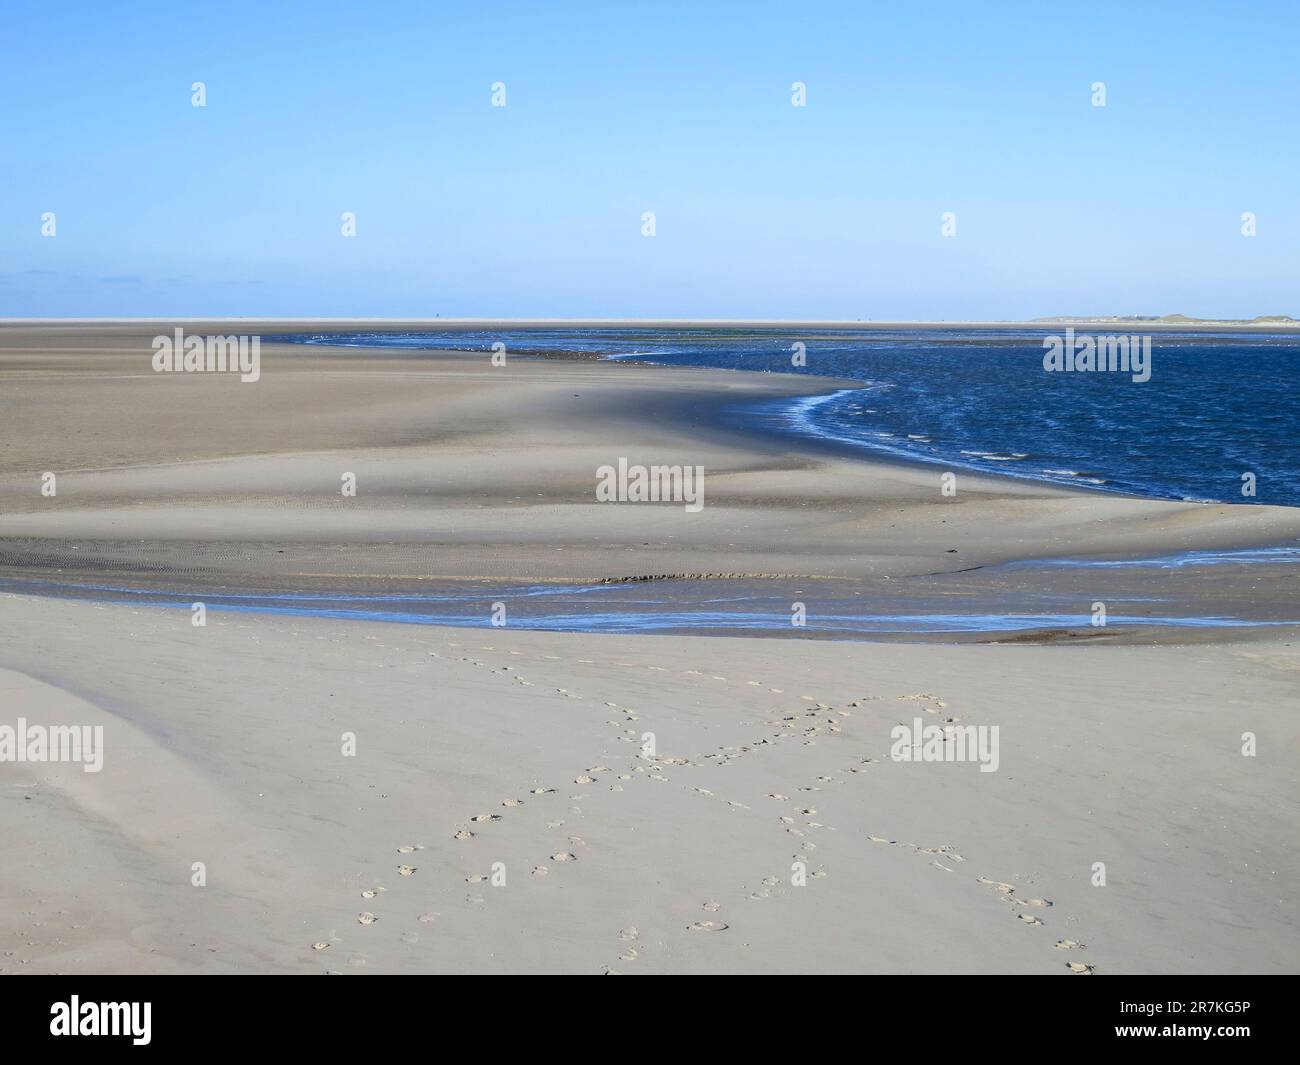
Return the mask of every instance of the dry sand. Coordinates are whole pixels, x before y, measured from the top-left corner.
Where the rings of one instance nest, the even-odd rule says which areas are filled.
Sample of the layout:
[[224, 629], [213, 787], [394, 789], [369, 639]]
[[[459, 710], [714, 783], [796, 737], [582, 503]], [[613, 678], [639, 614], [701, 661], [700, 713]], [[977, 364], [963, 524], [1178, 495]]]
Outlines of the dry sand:
[[[1068, 972], [1070, 960], [1109, 972], [1294, 972], [1297, 950], [1295, 817], [1300, 651], [1295, 640], [1209, 648], [1093, 646], [916, 647], [855, 643], [797, 644], [735, 638], [586, 636], [221, 615], [194, 629], [187, 613], [8, 596], [0, 600], [5, 717], [105, 726], [105, 768], [93, 775], [71, 765], [3, 766], [6, 834], [0, 847], [0, 966], [9, 971], [678, 972]], [[916, 719], [1000, 726], [1000, 766], [892, 762], [890, 728]], [[1240, 754], [1245, 731], [1260, 737], [1257, 757]], [[192, 886], [192, 862], [206, 863], [206, 887]], [[1106, 886], [1092, 886], [1093, 863], [1105, 862]], [[640, 757], [645, 734], [654, 734], [655, 758]], [[356, 734], [356, 756], [342, 755], [345, 733]], [[806, 863], [807, 885], [792, 885], [798, 861]]]
[[[0, 969], [11, 971], [1043, 972], [1279, 972], [1296, 970], [1295, 857], [1300, 643], [1293, 628], [1236, 642], [957, 646], [533, 633], [211, 613], [199, 629], [186, 611], [0, 595], [0, 721], [104, 726], [104, 768], [1, 762]], [[1158, 503], [963, 475], [956, 500], [940, 497], [938, 470], [867, 460], [730, 427], [725, 412], [736, 401], [810, 393], [825, 384], [760, 375], [516, 359], [497, 369], [482, 356], [409, 357], [264, 346], [261, 382], [151, 372], [149, 339], [163, 327], [0, 325], [0, 576], [190, 586], [390, 588], [433, 578], [571, 580], [707, 573], [880, 582], [1054, 554], [1170, 552], [1280, 541], [1300, 535], [1300, 514], [1291, 509]], [[596, 505], [594, 470], [619, 458], [706, 466], [706, 509]], [[913, 721], [999, 727], [1000, 768], [892, 761], [890, 728]], [[1294, 584], [1218, 575], [1213, 594], [1295, 602]], [[339, 496], [341, 473], [357, 474], [357, 498]], [[42, 472], [58, 474], [57, 497], [40, 495]], [[1242, 756], [1245, 732], [1257, 736], [1258, 754]]]

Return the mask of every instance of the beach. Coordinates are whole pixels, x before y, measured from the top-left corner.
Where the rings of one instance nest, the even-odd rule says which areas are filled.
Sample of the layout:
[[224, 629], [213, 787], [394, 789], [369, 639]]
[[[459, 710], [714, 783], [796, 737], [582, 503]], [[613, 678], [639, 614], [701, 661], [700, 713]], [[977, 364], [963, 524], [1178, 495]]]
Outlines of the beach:
[[[740, 406], [825, 394], [835, 379], [588, 361], [261, 343], [260, 375], [155, 372], [151, 342], [169, 324], [0, 324], [0, 689], [0, 721], [103, 727], [103, 766], [0, 761], [7, 832], [0, 844], [0, 969], [12, 972], [958, 972], [1074, 974], [1291, 972], [1300, 938], [1293, 891], [1300, 655], [1295, 565], [1055, 570], [1043, 560], [1153, 559], [1290, 544], [1300, 535], [1300, 508], [1146, 499], [960, 471], [949, 494], [938, 469], [764, 432], [731, 415]], [[656, 610], [699, 610], [701, 586], [805, 606], [810, 624], [743, 634], [545, 632], [514, 626], [513, 587], [644, 587]], [[479, 628], [263, 611], [263, 594], [416, 595], [460, 588]], [[1068, 619], [1009, 633], [969, 627], [957, 638], [892, 628], [869, 642], [817, 627], [820, 604], [854, 596], [860, 611], [909, 617], [1037, 608]], [[597, 470], [621, 461], [704, 468], [704, 506], [597, 502]], [[997, 765], [897, 759], [896, 728], [997, 728]], [[273, 334], [282, 324], [186, 322], [186, 333]], [[214, 606], [197, 626], [191, 601], [247, 596], [247, 610]], [[1095, 625], [1097, 601], [1129, 624]], [[130, 601], [163, 588], [169, 605]]]

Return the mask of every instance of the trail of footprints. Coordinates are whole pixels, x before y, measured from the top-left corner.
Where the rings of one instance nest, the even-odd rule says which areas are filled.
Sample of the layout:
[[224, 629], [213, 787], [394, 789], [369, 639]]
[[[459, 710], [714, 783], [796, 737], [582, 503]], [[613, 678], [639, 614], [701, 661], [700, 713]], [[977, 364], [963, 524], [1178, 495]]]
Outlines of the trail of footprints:
[[[1014, 885], [977, 875], [976, 881], [995, 892], [997, 897], [1007, 905], [1013, 917], [1028, 926], [1042, 927], [1046, 924], [1033, 910], [1044, 911], [1054, 906], [1052, 901], [1038, 897], [1023, 897], [1018, 894]], [[930, 864], [935, 867], [950, 872], [954, 871], [951, 866], [942, 865], [942, 860], [957, 863], [965, 862], [964, 858], [949, 845], [937, 847], [922, 847], [916, 844], [870, 835], [867, 839], [879, 845], [900, 847], [922, 855], [938, 856]], [[1069, 960], [1064, 966], [1074, 973], [1089, 976], [1095, 972], [1095, 965]], [[1085, 944], [1065, 937], [1054, 944], [1057, 950], [1086, 950]]]
[[[785, 739], [796, 738], [805, 746], [814, 746], [818, 737], [840, 733], [839, 718], [852, 716], [851, 710], [836, 710], [808, 695], [799, 696], [811, 708], [766, 723], [777, 730], [746, 744], [724, 746], [695, 760], [672, 756], [634, 756], [630, 773], [619, 773], [608, 790], [623, 791], [622, 783], [639, 777], [661, 783], [670, 783], [663, 766], [724, 765]], [[797, 837], [806, 837], [808, 830], [834, 829], [812, 819], [817, 810], [801, 802], [773, 792], [768, 798], [792, 803], [794, 815], [779, 815], [786, 832]], [[603, 705], [623, 715], [621, 720], [609, 717], [604, 724], [620, 731], [618, 741], [638, 744], [640, 737], [634, 725], [640, 718], [635, 711], [608, 700]], [[477, 831], [503, 820], [499, 813], [479, 813], [470, 817], [452, 833], [453, 840], [466, 841], [476, 838]], [[689, 924], [685, 930], [694, 933], [725, 932], [730, 926], [722, 920], [700, 919]], [[582, 786], [598, 783], [600, 776], [614, 772], [604, 765], [587, 768], [573, 777], [573, 783]], [[759, 887], [747, 897], [753, 902], [770, 897], [782, 878], [773, 875], [763, 878]], [[791, 860], [808, 863], [808, 853], [817, 849], [817, 843], [804, 838]], [[510, 666], [488, 667], [493, 674], [509, 674], [515, 683], [534, 687]], [[568, 863], [580, 860], [573, 850], [562, 849], [548, 856], [551, 863]], [[819, 776], [816, 783], [798, 788], [801, 793], [817, 792], [822, 784], [842, 783], [832, 776]], [[627, 964], [639, 958], [639, 947], [625, 946], [618, 960]], [[727, 677], [687, 669], [682, 673], [726, 683]], [[867, 758], [838, 772], [856, 774], [875, 759]], [[501, 801], [504, 810], [523, 806], [527, 800], [511, 797]], [[531, 796], [556, 795], [557, 788], [542, 786], [531, 789]], [[368, 910], [357, 917], [360, 924], [371, 925], [380, 919]], [[549, 865], [538, 863], [531, 871], [531, 877], [549, 876]], [[473, 874], [465, 879], [470, 885], [488, 881], [488, 874]], [[748, 806], [736, 800], [725, 800], [733, 810], [750, 810]], [[458, 659], [478, 668], [486, 664], [467, 655]], [[585, 844], [579, 836], [568, 836], [568, 844], [576, 849]], [[867, 696], [847, 704], [854, 708], [880, 697]], [[402, 864], [398, 875], [413, 876], [417, 868]], [[569, 698], [584, 698], [559, 686], [554, 692]], [[715, 797], [710, 789], [695, 786], [693, 790], [709, 799]], [[622, 939], [640, 937], [634, 928], [623, 930]], [[718, 903], [709, 901], [702, 908], [709, 913], [718, 910]], [[383, 887], [362, 892], [365, 898], [375, 898]], [[811, 879], [827, 876], [823, 868], [809, 872]], [[406, 854], [422, 848], [412, 845], [399, 848], [399, 853]], [[547, 828], [561, 828], [564, 820], [547, 821]], [[560, 656], [543, 655], [541, 659], [560, 662]], [[650, 671], [669, 672], [665, 667], [647, 666]], [[769, 693], [784, 694], [781, 688], [768, 687]], [[750, 680], [745, 685], [760, 688], [762, 683]], [[612, 975], [617, 971], [608, 965], [602, 971]], [[907, 696], [935, 701], [931, 695]], [[471, 901], [483, 901], [481, 897], [471, 896]], [[316, 950], [329, 945], [314, 944]]]
[[[1000, 899], [1007, 904], [1014, 918], [1031, 927], [1044, 927], [1045, 923], [1033, 910], [1042, 911], [1052, 907], [1053, 903], [1045, 898], [1025, 898], [1019, 895], [1013, 885], [979, 876], [977, 882], [994, 890]], [[945, 872], [954, 872], [954, 865], [966, 860], [949, 845], [926, 847], [873, 835], [867, 838], [878, 845], [900, 846], [915, 853], [931, 857], [930, 865]], [[943, 717], [943, 724], [956, 724], [961, 718], [946, 714], [946, 704], [932, 693], [920, 692], [896, 700], [928, 703], [921, 707], [922, 711]], [[1064, 964], [1073, 974], [1092, 975], [1096, 969], [1094, 965], [1070, 960]], [[1068, 938], [1056, 941], [1055, 948], [1061, 950], [1079, 950], [1086, 949], [1084, 944]]]
[[[503, 820], [503, 813], [484, 812], [472, 815], [452, 832], [452, 839], [461, 842], [472, 840], [483, 830]], [[568, 835], [564, 846], [549, 855], [548, 863], [566, 864], [580, 861], [577, 852], [586, 842], [578, 835]], [[527, 790], [530, 799], [511, 796], [500, 801], [502, 810], [512, 810], [523, 806], [533, 798], [541, 800], [559, 793], [556, 787], [541, 785]], [[624, 714], [623, 721], [607, 722], [624, 730], [619, 739], [625, 742], [637, 742], [636, 731], [623, 725], [640, 719], [634, 712], [611, 701], [604, 704]], [[613, 772], [609, 767], [598, 764], [574, 775], [573, 784], [584, 785], [597, 783], [599, 776]], [[520, 686], [535, 687], [509, 665], [488, 668], [492, 674], [507, 676]], [[381, 920], [379, 915], [366, 909], [357, 915], [357, 923], [368, 928]], [[490, 873], [475, 873], [464, 878], [467, 884], [478, 885], [490, 882]], [[550, 865], [539, 861], [530, 871], [530, 877], [539, 878], [550, 874]], [[397, 866], [398, 875], [405, 878], [413, 877], [418, 871], [418, 866], [402, 863]], [[360, 893], [365, 900], [376, 899], [387, 888], [374, 886]], [[409, 844], [397, 847], [397, 854], [405, 856], [424, 849], [421, 845]], [[628, 946], [619, 957], [624, 961], [634, 960], [640, 954], [636, 946]], [[457, 660], [481, 668], [486, 664], [472, 657], [461, 655]], [[555, 692], [564, 697], [578, 699], [584, 698], [564, 688], [556, 687]], [[326, 951], [332, 944], [326, 940], [311, 944], [313, 951]], [[651, 780], [660, 767], [634, 766], [636, 771], [649, 773]], [[425, 924], [436, 920], [438, 914], [428, 912], [418, 919]], [[548, 830], [564, 827], [564, 820], [546, 821]], [[469, 895], [470, 902], [484, 902], [483, 896]], [[544, 655], [544, 660], [561, 661], [560, 656]], [[632, 780], [631, 774], [618, 774], [618, 780]], [[622, 785], [614, 783], [609, 790], [622, 791]], [[630, 938], [635, 939], [639, 934], [632, 928]], [[522, 656], [522, 652], [510, 651], [511, 655]], [[435, 652], [430, 652], [430, 657], [443, 657]], [[684, 760], [669, 760], [677, 764], [684, 764]], [[483, 650], [496, 650], [485, 646]]]
[[[634, 755], [630, 773], [617, 773], [607, 789], [618, 793], [638, 773], [642, 779], [670, 783], [663, 766], [727, 765], [784, 740], [797, 739], [804, 746], [814, 746], [819, 738], [841, 733], [840, 720], [865, 703], [883, 701], [883, 696], [861, 696], [839, 711], [807, 694], [799, 697], [809, 708], [765, 722], [776, 730], [748, 743], [724, 746], [695, 760], [679, 757]], [[806, 863], [818, 844], [806, 838], [808, 830], [836, 830], [815, 820], [815, 806], [779, 793], [770, 793], [767, 798], [794, 806], [793, 812], [777, 815], [786, 832], [800, 840], [791, 860]], [[932, 858], [931, 865], [947, 872], [966, 860], [949, 845], [928, 848], [869, 835], [873, 843], [903, 847]], [[603, 705], [623, 715], [621, 720], [607, 718], [604, 725], [620, 730], [619, 742], [640, 743], [638, 729], [629, 726], [641, 719], [633, 710], [606, 700]], [[1010, 907], [1049, 908], [1054, 904], [1044, 898], [1020, 898], [1012, 885], [979, 877], [978, 882], [994, 889]], [[451, 833], [455, 841], [471, 841], [477, 832], [504, 820], [501, 813], [477, 813]], [[943, 717], [943, 724], [954, 724], [961, 719], [945, 713], [946, 704], [931, 693], [919, 692], [896, 700], [923, 702], [922, 711]], [[617, 959], [628, 965], [640, 958], [640, 930], [631, 925], [617, 934], [624, 945]], [[520, 686], [535, 687], [509, 665], [492, 667], [470, 656], [460, 656], [458, 660], [508, 678]], [[567, 836], [568, 847], [549, 854], [549, 862], [563, 864], [580, 860], [575, 850], [586, 845], [579, 836]], [[730, 924], [717, 918], [701, 918], [685, 926], [688, 933], [725, 933]], [[601, 777], [614, 771], [600, 764], [573, 775], [573, 784], [584, 786], [599, 783]], [[770, 898], [783, 877], [769, 874], [747, 898], [756, 902]], [[812, 784], [799, 787], [799, 793], [816, 793], [824, 786], [846, 782], [823, 774]], [[867, 757], [836, 772], [843, 774], [861, 774], [875, 759]], [[558, 794], [558, 788], [542, 785], [527, 790], [530, 797], [540, 799]], [[1044, 921], [1028, 910], [1015, 914], [1024, 924], [1042, 926]], [[725, 683], [728, 678], [696, 670], [682, 670], [683, 674]], [[1071, 961], [1065, 964], [1074, 973], [1093, 974], [1094, 965]], [[1085, 945], [1069, 938], [1055, 943], [1058, 950], [1083, 950]], [[359, 913], [357, 923], [369, 927], [381, 919], [369, 910]], [[397, 866], [398, 875], [407, 879], [417, 874], [419, 867], [403, 863]], [[509, 797], [500, 802], [506, 811], [523, 806], [529, 800]], [[550, 866], [540, 862], [531, 869], [532, 878], [549, 876]], [[464, 879], [470, 884], [486, 883], [489, 874], [472, 874]], [[398, 854], [409, 855], [424, 848], [414, 844], [397, 847]], [[387, 889], [378, 886], [360, 893], [369, 901]], [[716, 914], [720, 904], [710, 900], [701, 905], [705, 913]], [[709, 800], [716, 797], [711, 789], [696, 786], [691, 789]], [[580, 700], [584, 697], [558, 686], [555, 694]], [[737, 811], [751, 809], [735, 800], [721, 800]], [[425, 924], [437, 920], [437, 913], [425, 913], [418, 919]], [[563, 819], [545, 822], [548, 830], [564, 827]], [[808, 873], [811, 879], [826, 877], [826, 870], [818, 868]], [[621, 975], [608, 964], [599, 971], [606, 975]], [[561, 661], [560, 655], [540, 655], [536, 660]], [[328, 950], [330, 942], [315, 942], [312, 950]], [[645, 666], [652, 672], [671, 672], [664, 666]], [[781, 688], [767, 687], [769, 694], [785, 694]], [[764, 687], [760, 681], [748, 680], [745, 686]], [[482, 896], [470, 896], [470, 901], [484, 902]], [[512, 656], [526, 657], [523, 652], [509, 651]], [[622, 663], [629, 668], [642, 668], [633, 663]]]

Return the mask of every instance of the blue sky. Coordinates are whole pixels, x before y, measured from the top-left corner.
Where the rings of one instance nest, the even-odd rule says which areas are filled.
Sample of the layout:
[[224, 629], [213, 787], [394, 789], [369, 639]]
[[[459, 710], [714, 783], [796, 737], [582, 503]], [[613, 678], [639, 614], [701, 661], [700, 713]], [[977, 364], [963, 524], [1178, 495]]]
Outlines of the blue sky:
[[[1019, 318], [1064, 313], [1300, 314], [1300, 43], [1300, 4], [1029, 4], [607, 3], [129, 4], [42, 4], [10, 7], [0, 50], [0, 315], [629, 316], [893, 319]], [[339, 235], [343, 211], [356, 212], [357, 237]], [[191, 107], [191, 82], [206, 83], [207, 107]], [[508, 106], [491, 107], [490, 85], [505, 82]], [[791, 84], [807, 84], [807, 107], [791, 107]], [[1242, 212], [1256, 213], [1258, 236], [1241, 236]], [[1107, 107], [1091, 106], [1094, 81], [1106, 82]], [[957, 215], [956, 237], [940, 236], [945, 211]], [[57, 236], [41, 236], [43, 213], [56, 213]], [[644, 211], [656, 213], [656, 236], [641, 236]]]

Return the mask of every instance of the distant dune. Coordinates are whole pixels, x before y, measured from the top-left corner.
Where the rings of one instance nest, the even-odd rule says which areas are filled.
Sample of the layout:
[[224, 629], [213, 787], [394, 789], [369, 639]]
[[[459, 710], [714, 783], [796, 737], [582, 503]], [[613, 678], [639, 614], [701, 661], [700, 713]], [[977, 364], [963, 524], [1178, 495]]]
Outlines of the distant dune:
[[1100, 323], [1141, 323], [1167, 325], [1223, 325], [1240, 326], [1263, 325], [1300, 325], [1300, 320], [1288, 315], [1263, 315], [1250, 319], [1210, 319], [1178, 314], [1161, 315], [1079, 316], [1064, 315], [1031, 319], [1032, 323], [1077, 322]]

